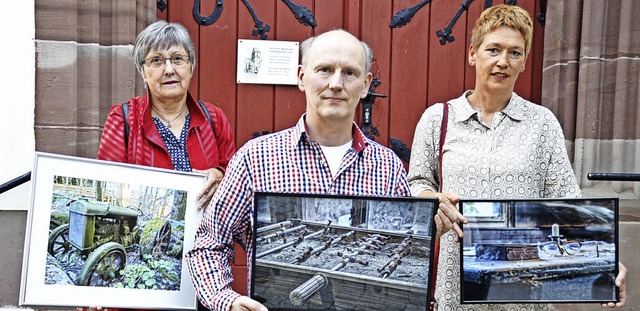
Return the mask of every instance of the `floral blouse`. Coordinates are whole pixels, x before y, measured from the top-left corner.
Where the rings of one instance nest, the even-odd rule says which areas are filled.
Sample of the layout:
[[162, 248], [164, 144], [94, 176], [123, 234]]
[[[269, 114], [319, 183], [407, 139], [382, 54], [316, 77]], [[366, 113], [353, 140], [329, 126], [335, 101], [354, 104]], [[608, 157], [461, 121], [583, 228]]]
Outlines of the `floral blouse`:
[[[579, 197], [581, 193], [567, 154], [563, 132], [559, 122], [549, 109], [532, 103], [514, 93], [506, 107], [501, 111], [495, 113], [491, 124], [481, 123], [477, 111], [473, 110], [466, 97], [474, 91], [467, 91], [460, 97], [450, 101], [448, 125], [443, 150], [443, 191], [455, 193], [462, 199], [498, 199]], [[437, 104], [428, 108], [423, 114], [415, 130], [408, 176], [412, 194], [416, 195], [426, 190], [439, 192], [439, 142], [443, 105]], [[549, 310], [547, 305], [522, 304], [512, 305], [505, 304], [493, 305], [460, 305], [460, 248], [454, 233], [450, 231], [441, 237], [435, 296], [439, 310]]]

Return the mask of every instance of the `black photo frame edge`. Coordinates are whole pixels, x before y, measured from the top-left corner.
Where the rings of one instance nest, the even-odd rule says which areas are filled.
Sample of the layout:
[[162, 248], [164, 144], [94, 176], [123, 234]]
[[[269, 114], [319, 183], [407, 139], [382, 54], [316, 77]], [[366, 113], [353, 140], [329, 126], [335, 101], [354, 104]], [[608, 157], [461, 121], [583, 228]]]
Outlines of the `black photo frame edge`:
[[[297, 193], [285, 192], [254, 191], [252, 207], [252, 219], [254, 224], [257, 224], [258, 197], [263, 196], [294, 197], [332, 198], [337, 199], [355, 199], [376, 200], [399, 201], [405, 202], [410, 201], [432, 202], [434, 205], [431, 215], [432, 226], [430, 228], [430, 236], [432, 237], [430, 243], [430, 250], [434, 249], [436, 238], [436, 228], [432, 218], [437, 214], [439, 201], [437, 198], [413, 197], [388, 197], [380, 196], [358, 195], [326, 194]], [[432, 276], [433, 269], [435, 265], [435, 260], [432, 250], [429, 257], [429, 270], [427, 284], [427, 298], [425, 311], [428, 311], [433, 298], [432, 295], [435, 284], [432, 284], [434, 279]], [[254, 225], [252, 229], [253, 237], [253, 245], [251, 262], [252, 266], [250, 273], [251, 273], [249, 297], [254, 298], [255, 275], [254, 271], [256, 264], [256, 245], [255, 240], [257, 236], [257, 227]], [[291, 311], [294, 309], [286, 308], [276, 308], [272, 307], [268, 310], [275, 311]], [[328, 311], [330, 310], [312, 309], [315, 311]], [[295, 309], [298, 310], [305, 310], [303, 309]]]
[[[556, 202], [600, 200], [604, 201], [608, 200], [613, 203], [614, 213], [613, 225], [614, 231], [615, 256], [614, 273], [617, 276], [619, 272], [619, 207], [619, 197], [581, 197], [579, 198], [547, 198], [525, 199], [461, 199], [459, 202], [459, 212], [463, 214], [464, 203], [485, 202]], [[483, 304], [509, 304], [532, 303], [549, 303], [560, 304], [579, 303], [600, 304], [612, 302], [616, 303], [620, 301], [619, 289], [612, 280], [613, 287], [615, 287], [615, 301], [605, 300], [592, 300], [588, 301], [580, 300], [482, 300], [464, 301], [464, 286], [462, 285], [464, 280], [464, 266], [463, 239], [460, 240], [459, 247], [460, 273], [459, 277], [460, 285], [460, 304], [466, 305]], [[464, 233], [464, 226], [461, 222], [460, 227]]]

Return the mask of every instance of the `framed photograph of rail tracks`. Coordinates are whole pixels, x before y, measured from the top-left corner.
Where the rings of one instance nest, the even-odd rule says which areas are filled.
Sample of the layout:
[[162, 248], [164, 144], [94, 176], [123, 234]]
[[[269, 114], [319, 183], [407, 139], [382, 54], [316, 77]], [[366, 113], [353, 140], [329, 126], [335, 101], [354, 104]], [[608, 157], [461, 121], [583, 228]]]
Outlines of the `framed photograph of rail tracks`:
[[430, 287], [431, 255], [434, 243], [435, 225], [433, 220], [438, 204], [437, 199], [415, 198], [393, 198], [353, 196], [268, 193], [259, 191], [254, 197], [254, 233], [251, 296], [271, 310], [428, 310]]
[[201, 217], [196, 198], [205, 181], [205, 175], [105, 161], [37, 152], [32, 177], [32, 192], [25, 241], [19, 305], [40, 309], [85, 306], [94, 306], [145, 309], [196, 310], [197, 304], [195, 292], [182, 257], [193, 246], [197, 227]]
[[460, 210], [470, 223], [463, 225], [464, 236], [460, 244], [461, 268], [461, 303], [602, 303], [619, 301], [619, 293], [614, 281], [618, 273], [619, 252], [618, 241], [618, 198], [579, 198], [573, 199], [498, 200], [462, 200], [459, 204]]

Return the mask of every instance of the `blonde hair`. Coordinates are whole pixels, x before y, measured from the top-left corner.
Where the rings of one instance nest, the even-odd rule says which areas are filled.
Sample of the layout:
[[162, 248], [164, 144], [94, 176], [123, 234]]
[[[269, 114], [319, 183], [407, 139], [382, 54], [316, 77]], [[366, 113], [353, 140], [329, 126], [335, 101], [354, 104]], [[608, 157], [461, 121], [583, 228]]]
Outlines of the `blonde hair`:
[[480, 16], [476, 21], [472, 33], [471, 42], [476, 49], [482, 44], [485, 36], [489, 33], [502, 26], [507, 26], [520, 32], [524, 38], [525, 44], [525, 59], [529, 54], [533, 33], [533, 23], [531, 18], [527, 11], [518, 6], [504, 4], [491, 7], [483, 11]]

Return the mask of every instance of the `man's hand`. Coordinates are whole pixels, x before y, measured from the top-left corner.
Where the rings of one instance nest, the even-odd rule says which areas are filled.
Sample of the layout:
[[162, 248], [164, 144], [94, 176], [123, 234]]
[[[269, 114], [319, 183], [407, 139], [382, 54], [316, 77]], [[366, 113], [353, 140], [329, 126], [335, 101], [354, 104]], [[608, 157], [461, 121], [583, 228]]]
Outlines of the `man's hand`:
[[206, 174], [207, 178], [204, 186], [200, 193], [197, 195], [198, 205], [198, 209], [206, 208], [208, 205], [213, 195], [217, 189], [224, 175], [219, 169], [215, 168], [211, 168], [207, 170], [199, 170], [193, 169], [193, 172]]
[[615, 283], [619, 290], [619, 299], [620, 301], [616, 303], [610, 302], [602, 305], [602, 307], [607, 308], [612, 308], [621, 307], [625, 305], [626, 299], [626, 278], [627, 270], [625, 266], [619, 261], [619, 273], [616, 278]]
[[440, 238], [445, 233], [452, 229], [454, 229], [459, 239], [463, 237], [463, 232], [460, 226], [460, 223], [466, 224], [468, 221], [458, 210], [457, 205], [460, 199], [457, 195], [448, 192], [442, 193], [438, 193], [431, 191], [424, 191], [417, 196], [420, 197], [436, 197], [440, 200], [438, 211], [434, 218], [436, 226], [436, 238]]
[[258, 302], [246, 296], [239, 296], [232, 302], [231, 311], [268, 311], [268, 309]]

